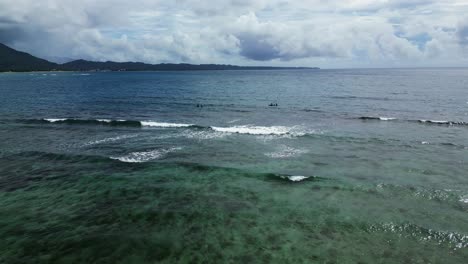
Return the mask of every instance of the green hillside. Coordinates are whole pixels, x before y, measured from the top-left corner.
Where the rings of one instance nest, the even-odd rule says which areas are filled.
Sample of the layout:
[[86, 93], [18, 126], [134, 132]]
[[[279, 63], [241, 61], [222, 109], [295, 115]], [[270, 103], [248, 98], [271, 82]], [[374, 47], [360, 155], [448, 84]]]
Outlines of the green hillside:
[[317, 68], [295, 67], [280, 67], [258, 66], [243, 66], [212, 64], [188, 64], [184, 63], [176, 64], [167, 63], [157, 64], [150, 64], [138, 62], [114, 62], [110, 61], [104, 62], [100, 62], [81, 60], [77, 60], [62, 64], [53, 63], [46, 60], [35, 57], [27, 53], [18, 51], [0, 43], [0, 72], [8, 72], [49, 71], [55, 70], [66, 71], [185, 71], [194, 70], [198, 71], [203, 70], [278, 70], [301, 69], [319, 69]]
[[18, 51], [0, 43], [0, 71], [47, 71], [57, 69], [58, 64], [53, 63], [46, 60], [35, 57], [27, 53]]

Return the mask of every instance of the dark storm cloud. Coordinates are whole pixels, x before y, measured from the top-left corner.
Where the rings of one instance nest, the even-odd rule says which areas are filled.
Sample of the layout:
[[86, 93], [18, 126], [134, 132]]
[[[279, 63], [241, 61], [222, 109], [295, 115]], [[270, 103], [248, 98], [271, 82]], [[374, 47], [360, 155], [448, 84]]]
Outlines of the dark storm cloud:
[[23, 40], [27, 40], [28, 38], [28, 34], [20, 27], [15, 25], [9, 24], [2, 24], [4, 25], [0, 25], [0, 42], [6, 44], [10, 45], [15, 43], [17, 41]]
[[25, 25], [13, 17], [4, 16], [0, 16], [0, 42], [6, 44], [12, 44], [18, 41], [23, 41], [28, 40], [31, 32], [32, 26], [30, 25]]
[[59, 52], [63, 48], [67, 46], [67, 40], [63, 39], [61, 35], [57, 35], [46, 31], [44, 28], [36, 26], [32, 26], [27, 23], [19, 23], [14, 22], [10, 23], [0, 23], [0, 42], [34, 54], [41, 57], [47, 56], [49, 52]]
[[464, 46], [468, 46], [468, 21], [467, 23], [460, 25], [458, 29], [457, 30], [457, 36], [460, 44]]
[[[316, 48], [309, 46], [301, 46], [298, 50], [294, 51], [287, 47], [280, 47], [284, 46], [281, 39], [274, 39], [278, 36], [260, 36], [252, 34], [243, 34], [238, 36], [240, 44], [240, 55], [252, 60], [261, 61], [268, 61], [276, 59], [284, 61], [290, 61], [295, 59], [311, 57], [340, 57], [339, 53], [332, 50], [328, 47]], [[274, 44], [276, 41], [277, 45]]]
[[278, 49], [266, 41], [265, 39], [259, 38], [257, 36], [249, 34], [245, 34], [238, 37], [240, 41], [240, 50], [241, 48], [240, 54], [245, 57], [253, 60], [264, 61], [280, 58], [282, 57]]

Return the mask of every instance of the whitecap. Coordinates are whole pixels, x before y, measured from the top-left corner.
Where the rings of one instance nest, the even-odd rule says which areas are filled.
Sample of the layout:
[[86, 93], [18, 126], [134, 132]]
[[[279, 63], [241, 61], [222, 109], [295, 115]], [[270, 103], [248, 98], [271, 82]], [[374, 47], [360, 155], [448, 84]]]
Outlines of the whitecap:
[[307, 179], [311, 177], [309, 176], [302, 176], [296, 175], [298, 176], [281, 176], [281, 178], [291, 180], [289, 181], [295, 182], [299, 182]]
[[142, 121], [140, 122], [142, 126], [155, 127], [163, 127], [172, 128], [185, 127], [189, 127], [194, 125], [192, 124], [173, 123], [162, 122], [148, 121]]
[[56, 122], [60, 122], [68, 120], [65, 118], [50, 118], [48, 119], [42, 119], [44, 120], [52, 123]]
[[127, 155], [119, 157], [110, 157], [111, 159], [115, 159], [123, 162], [132, 163], [141, 163], [146, 162], [164, 157], [166, 155], [171, 152], [173, 152], [182, 149], [179, 147], [173, 147], [175, 148], [163, 149], [159, 149], [150, 151], [140, 152], [133, 152]]
[[380, 117], [378, 118], [382, 121], [389, 121], [396, 120], [396, 118], [390, 117]]
[[104, 119], [96, 119], [96, 121], [101, 122], [109, 123], [114, 122], [128, 122], [128, 120], [120, 119], [116, 120]]
[[396, 118], [392, 117], [382, 117], [366, 116], [362, 116], [364, 117], [360, 117], [359, 119], [366, 120], [372, 120], [389, 121], [396, 120]]
[[442, 124], [450, 124], [453, 122], [441, 120], [419, 120], [419, 122], [423, 123], [427, 123]]
[[222, 127], [210, 127], [214, 130], [219, 132], [228, 133], [246, 134], [257, 135], [285, 135], [290, 133], [290, 128], [283, 126], [269, 126], [271, 127], [263, 126], [250, 126], [246, 125], [244, 126]]
[[450, 126], [454, 125], [463, 126], [467, 126], [468, 124], [468, 122], [459, 121], [455, 121], [437, 120], [427, 120], [421, 119], [423, 120], [417, 120], [418, 122], [423, 123], [431, 124], [442, 125], [450, 125]]
[[461, 196], [459, 201], [463, 203], [467, 203], [468, 205], [468, 195], [464, 195], [466, 196]]

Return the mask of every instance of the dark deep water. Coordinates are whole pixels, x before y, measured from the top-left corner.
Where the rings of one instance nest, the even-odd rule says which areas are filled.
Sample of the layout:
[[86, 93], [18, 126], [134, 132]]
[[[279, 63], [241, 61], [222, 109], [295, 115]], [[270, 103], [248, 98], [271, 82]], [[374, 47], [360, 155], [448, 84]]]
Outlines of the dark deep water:
[[[383, 69], [379, 70], [337, 70], [87, 73], [0, 73], [0, 263], [188, 263], [451, 263], [465, 263], [468, 258], [468, 69]], [[278, 107], [269, 107], [269, 103], [278, 103]]]

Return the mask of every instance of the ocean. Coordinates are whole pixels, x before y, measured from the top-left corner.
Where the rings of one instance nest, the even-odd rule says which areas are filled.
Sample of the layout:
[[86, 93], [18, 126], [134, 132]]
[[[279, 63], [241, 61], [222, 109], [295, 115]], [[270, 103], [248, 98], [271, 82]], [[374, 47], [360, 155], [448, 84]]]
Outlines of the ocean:
[[48, 72], [0, 74], [0, 238], [0, 263], [368, 263], [465, 263], [468, 258], [468, 69], [356, 69], [352, 70], [297, 70], [166, 72]]

